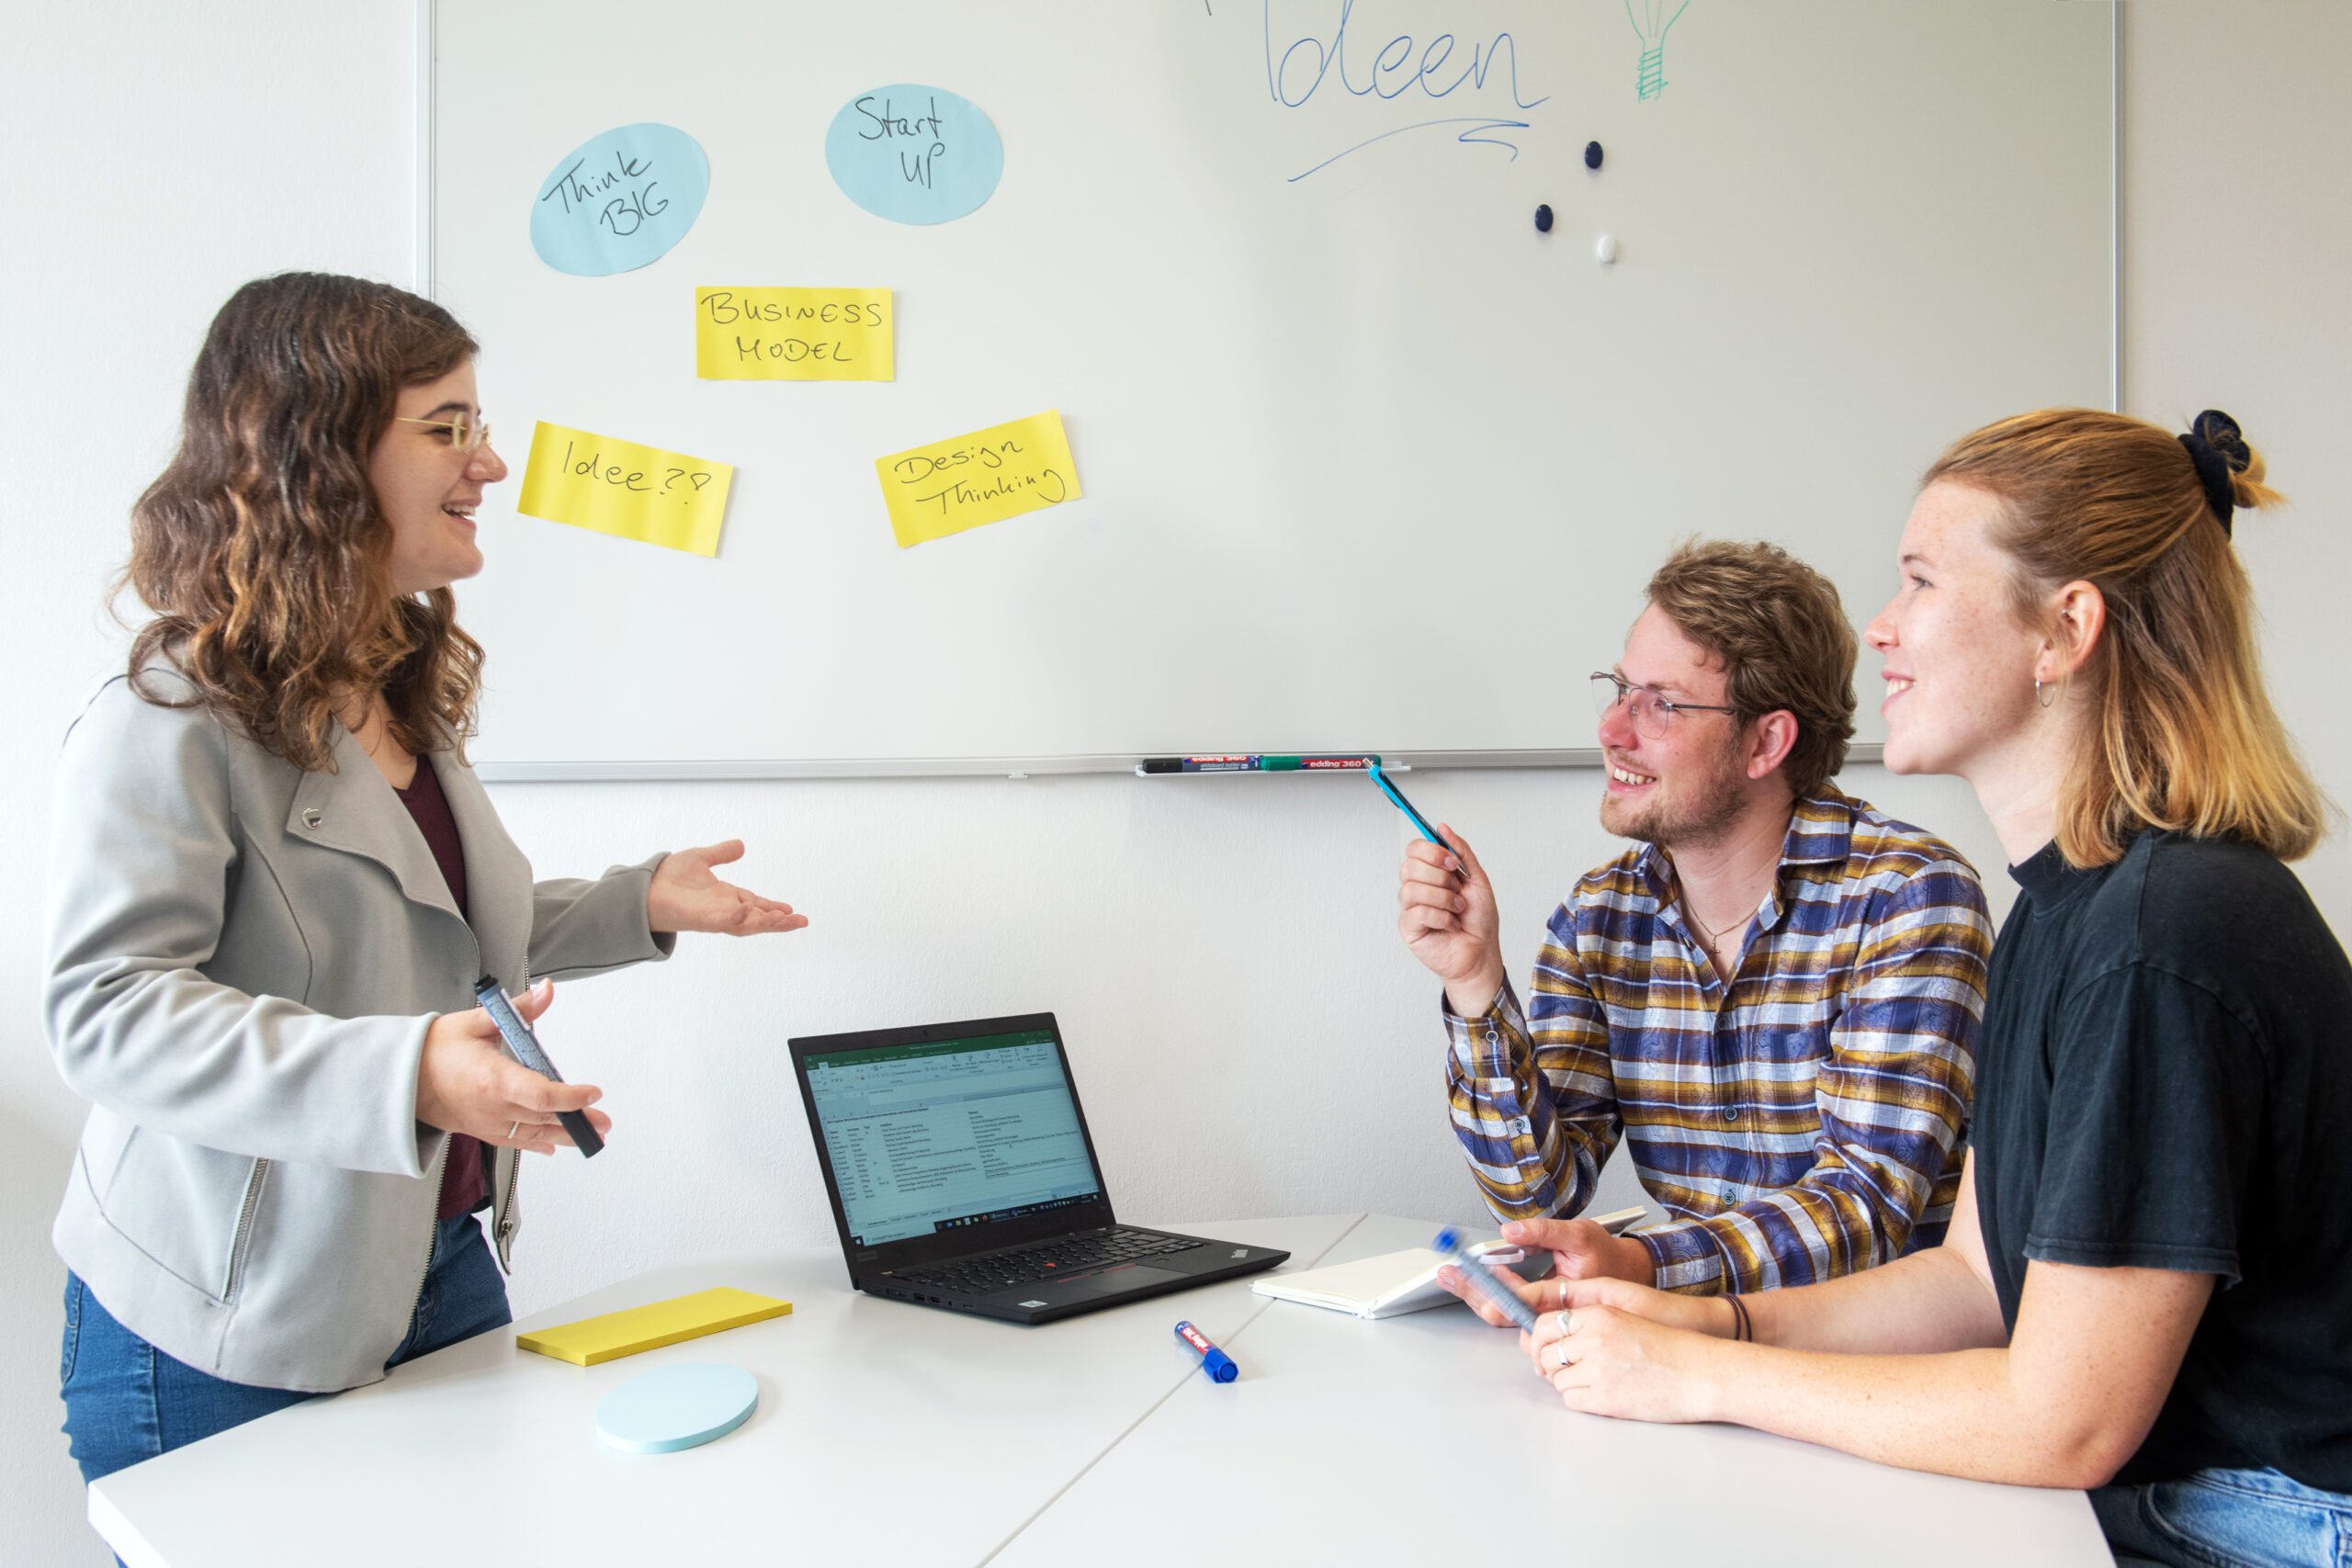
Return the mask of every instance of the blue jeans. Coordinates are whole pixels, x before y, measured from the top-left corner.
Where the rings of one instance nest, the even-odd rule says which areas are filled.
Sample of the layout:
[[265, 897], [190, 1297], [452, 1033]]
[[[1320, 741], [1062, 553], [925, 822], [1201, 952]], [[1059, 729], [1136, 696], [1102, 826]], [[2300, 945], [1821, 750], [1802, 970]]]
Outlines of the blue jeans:
[[2310, 1488], [2276, 1471], [2207, 1469], [2175, 1482], [2098, 1488], [2088, 1495], [2109, 1544], [2121, 1562], [2127, 1556], [2188, 1568], [2352, 1568], [2352, 1496]]
[[[60, 1377], [71, 1451], [87, 1483], [144, 1460], [311, 1398], [310, 1393], [235, 1383], [202, 1372], [162, 1352], [115, 1320], [79, 1278], [68, 1273]], [[512, 1322], [500, 1270], [472, 1214], [440, 1221], [408, 1334], [385, 1365], [390, 1367]]]

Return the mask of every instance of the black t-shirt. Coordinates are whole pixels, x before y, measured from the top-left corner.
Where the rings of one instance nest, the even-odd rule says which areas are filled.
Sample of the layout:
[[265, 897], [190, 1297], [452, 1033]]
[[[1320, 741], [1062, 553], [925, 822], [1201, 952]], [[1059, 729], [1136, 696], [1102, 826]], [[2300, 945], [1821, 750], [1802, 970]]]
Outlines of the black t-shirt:
[[2297, 878], [2273, 856], [2249, 844], [2147, 830], [2114, 865], [2069, 870], [2053, 844], [2010, 873], [2025, 890], [2001, 931], [1991, 960], [1973, 1130], [1981, 1228], [2005, 1320], [2013, 1331], [2028, 1260], [2212, 1273], [2221, 1277], [2153, 1429], [2116, 1481], [2133, 1484], [2179, 1477], [2202, 1467], [2275, 1468], [2312, 1487], [2352, 1493], [2352, 965]]

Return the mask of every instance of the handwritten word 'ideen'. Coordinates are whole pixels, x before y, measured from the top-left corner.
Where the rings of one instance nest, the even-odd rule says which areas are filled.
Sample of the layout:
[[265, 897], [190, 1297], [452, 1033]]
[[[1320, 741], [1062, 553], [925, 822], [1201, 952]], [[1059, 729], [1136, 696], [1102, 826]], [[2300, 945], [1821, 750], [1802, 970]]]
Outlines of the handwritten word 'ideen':
[[696, 290], [696, 374], [703, 378], [764, 379], [889, 380], [895, 377], [888, 289], [825, 289], [804, 288], [706, 288]]
[[[1548, 95], [1530, 101], [1521, 96], [1516, 42], [1508, 31], [1498, 31], [1487, 43], [1470, 42], [1466, 64], [1456, 59], [1461, 41], [1450, 31], [1421, 43], [1411, 34], [1397, 34], [1351, 67], [1349, 31], [1357, 0], [1340, 0], [1335, 26], [1328, 39], [1318, 33], [1295, 39], [1277, 57], [1272, 23], [1272, 0], [1262, 0], [1265, 66], [1270, 95], [1286, 109], [1302, 109], [1331, 81], [1352, 96], [1396, 100], [1417, 89], [1427, 98], [1442, 101], [1466, 86], [1474, 96], [1493, 85], [1508, 91], [1512, 109], [1525, 111], [1549, 100]], [[1405, 132], [1442, 126], [1463, 126], [1456, 141], [1503, 147], [1516, 159], [1517, 142], [1493, 134], [1500, 130], [1531, 129], [1529, 121], [1514, 118], [1476, 115], [1442, 118], [1396, 127], [1351, 146], [1291, 178], [1294, 183], [1366, 146]], [[1507, 58], [1509, 62], [1498, 77], [1493, 72]]]
[[876, 460], [895, 535], [902, 547], [1076, 498], [1080, 493], [1065, 433], [1057, 412], [1051, 412]]

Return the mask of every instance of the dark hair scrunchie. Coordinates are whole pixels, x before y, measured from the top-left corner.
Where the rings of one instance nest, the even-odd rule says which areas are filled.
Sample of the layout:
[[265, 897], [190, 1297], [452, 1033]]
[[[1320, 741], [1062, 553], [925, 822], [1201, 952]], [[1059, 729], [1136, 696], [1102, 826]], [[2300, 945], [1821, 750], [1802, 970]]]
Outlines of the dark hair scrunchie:
[[2246, 470], [2253, 457], [2237, 422], [2224, 412], [2211, 409], [2201, 412], [2192, 423], [2190, 431], [2177, 437], [2192, 459], [2209, 504], [2227, 536], [2233, 534], [2233, 515], [2235, 502], [2232, 474]]

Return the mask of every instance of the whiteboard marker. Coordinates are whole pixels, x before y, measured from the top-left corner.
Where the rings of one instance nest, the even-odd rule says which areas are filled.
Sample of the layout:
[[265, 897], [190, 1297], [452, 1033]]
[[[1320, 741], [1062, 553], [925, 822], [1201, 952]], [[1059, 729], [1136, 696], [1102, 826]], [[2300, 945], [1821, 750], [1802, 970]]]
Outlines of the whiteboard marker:
[[1467, 883], [1470, 875], [1466, 860], [1455, 847], [1446, 841], [1387, 779], [1376, 757], [1367, 757], [1363, 761], [1369, 775], [1388, 800], [1405, 813], [1426, 840], [1454, 857], [1458, 874]]
[[[495, 976], [484, 976], [478, 982], [475, 995], [518, 1063], [553, 1081], [564, 1081], [537, 1041], [534, 1033], [513, 1008]], [[559, 1111], [559, 1120], [583, 1157], [593, 1156], [603, 1148], [603, 1140], [582, 1111]]]
[[1357, 753], [1317, 755], [1272, 754], [1229, 754], [1145, 759], [1136, 765], [1136, 773], [1145, 776], [1179, 773], [1241, 772], [1356, 771], [1377, 765], [1378, 758]]
[[1238, 1378], [1238, 1367], [1224, 1352], [1210, 1342], [1188, 1321], [1179, 1322], [1175, 1328], [1176, 1335], [1201, 1356], [1203, 1370], [1212, 1382], [1219, 1383], [1230, 1382]]
[[1538, 1326], [1535, 1312], [1463, 1242], [1460, 1233], [1449, 1225], [1440, 1231], [1430, 1246], [1460, 1271], [1467, 1283], [1490, 1301], [1506, 1318], [1523, 1330], [1533, 1334]]

